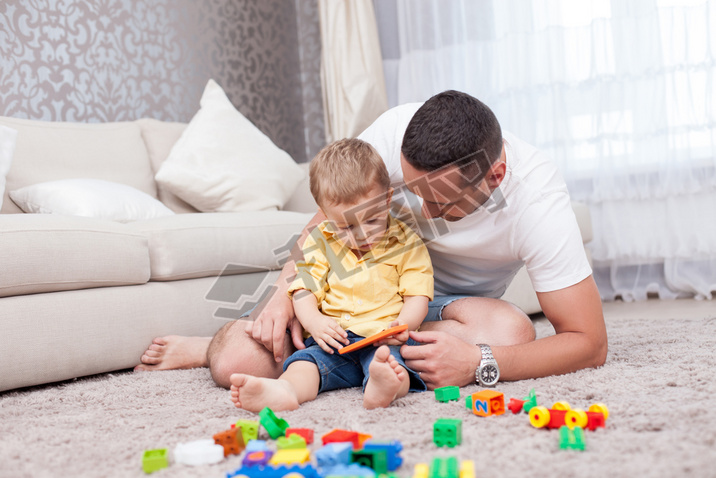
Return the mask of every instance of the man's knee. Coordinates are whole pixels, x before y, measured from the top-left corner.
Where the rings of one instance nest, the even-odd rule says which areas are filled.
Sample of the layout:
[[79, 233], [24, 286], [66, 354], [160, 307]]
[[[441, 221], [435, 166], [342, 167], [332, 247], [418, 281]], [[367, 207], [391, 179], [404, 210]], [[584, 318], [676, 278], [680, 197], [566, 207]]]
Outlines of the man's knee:
[[456, 301], [448, 305], [443, 311], [442, 316], [444, 320], [452, 320], [459, 323], [468, 341], [483, 340], [492, 345], [516, 345], [534, 341], [536, 337], [535, 329], [530, 318], [520, 309], [512, 304], [498, 299], [474, 298], [469, 298]]
[[[230, 385], [230, 376], [234, 373], [244, 373], [260, 377], [277, 378], [282, 372], [282, 364], [275, 361], [272, 354], [264, 347], [247, 335], [244, 328], [245, 324], [239, 320], [228, 323], [219, 330], [210, 343], [207, 355], [209, 366], [213, 380], [220, 386], [228, 389]], [[289, 344], [285, 344], [284, 350], [293, 351]]]

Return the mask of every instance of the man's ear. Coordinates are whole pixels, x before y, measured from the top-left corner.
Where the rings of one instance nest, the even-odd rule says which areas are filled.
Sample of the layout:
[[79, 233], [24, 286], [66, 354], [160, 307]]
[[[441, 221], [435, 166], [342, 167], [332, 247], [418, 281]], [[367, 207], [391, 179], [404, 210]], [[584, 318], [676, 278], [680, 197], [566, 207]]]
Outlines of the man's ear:
[[491, 191], [499, 187], [505, 176], [506, 172], [506, 161], [502, 158], [493, 164], [485, 178], [488, 186]]

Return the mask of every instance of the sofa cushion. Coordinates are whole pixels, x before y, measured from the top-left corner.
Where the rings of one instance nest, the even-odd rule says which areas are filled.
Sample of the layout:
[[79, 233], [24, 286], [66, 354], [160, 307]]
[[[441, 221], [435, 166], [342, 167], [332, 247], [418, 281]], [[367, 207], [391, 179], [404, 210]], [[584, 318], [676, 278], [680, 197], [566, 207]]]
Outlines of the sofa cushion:
[[16, 141], [17, 131], [8, 127], [0, 125], [0, 206], [1, 208], [5, 192], [6, 176], [9, 171], [13, 156]]
[[54, 214], [89, 217], [119, 222], [128, 222], [166, 216], [175, 214], [170, 209], [156, 199], [141, 191], [123, 184], [95, 179], [67, 179], [40, 183], [28, 186], [9, 192], [10, 198], [26, 213]]
[[299, 234], [313, 216], [309, 214], [281, 211], [184, 214], [127, 224], [128, 229], [148, 235], [151, 265], [151, 279], [164, 281], [212, 276], [222, 273], [233, 273], [280, 268]]
[[234, 107], [222, 89], [213, 80], [209, 80], [201, 99], [201, 106], [161, 166], [155, 177], [158, 183], [202, 212], [233, 212], [263, 210], [279, 208], [287, 201], [303, 178], [304, 173], [287, 153], [276, 146], [273, 142]]
[[[169, 155], [172, 148], [187, 127], [187, 123], [182, 123], [162, 121], [150, 118], [142, 118], [135, 122], [140, 126], [143, 138], [149, 155], [150, 163], [155, 174]], [[165, 187], [157, 183], [158, 199], [176, 213], [194, 213], [199, 211], [172, 193]]]
[[2, 269], [0, 276], [0, 297], [27, 294], [119, 285], [144, 284], [150, 278], [150, 268], [147, 238], [141, 234], [127, 230], [125, 225], [107, 221], [80, 217], [53, 215], [12, 214], [0, 216], [0, 262]]
[[74, 178], [91, 178], [112, 181], [128, 185], [157, 198], [157, 194], [153, 174], [139, 125], [133, 122], [123, 122], [100, 124], [38, 121], [4, 117], [0, 117], [0, 123], [18, 131], [14, 157], [8, 174], [4, 201], [0, 213], [17, 213], [22, 212], [7, 196], [8, 191], [46, 181]]

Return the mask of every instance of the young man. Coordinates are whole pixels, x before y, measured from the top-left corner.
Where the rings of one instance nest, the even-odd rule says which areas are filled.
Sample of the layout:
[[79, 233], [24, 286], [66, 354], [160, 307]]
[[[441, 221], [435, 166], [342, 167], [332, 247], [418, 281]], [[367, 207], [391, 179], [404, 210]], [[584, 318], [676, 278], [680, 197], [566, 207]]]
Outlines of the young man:
[[[435, 273], [435, 299], [420, 331], [409, 334], [421, 347], [404, 346], [401, 351], [407, 366], [418, 372], [429, 388], [478, 382], [489, 386], [495, 379], [516, 380], [563, 373], [604, 364], [607, 352], [607, 338], [599, 294], [583, 249], [566, 187], [554, 164], [536, 149], [508, 133], [503, 134], [490, 108], [464, 92], [446, 91], [421, 104], [404, 105], [389, 110], [359, 137], [373, 145], [383, 158], [397, 193], [405, 195], [395, 216], [404, 219], [419, 233], [430, 251]], [[289, 262], [276, 283], [280, 291], [270, 298], [254, 321], [230, 323], [217, 333], [208, 356], [215, 381], [226, 387], [231, 372], [247, 370], [276, 377], [280, 372], [278, 365], [292, 351], [291, 342], [301, 349], [300, 327], [285, 293], [294, 265]], [[142, 358], [143, 369], [207, 365], [201, 353], [206, 350], [210, 340], [169, 337], [156, 340]], [[525, 263], [543, 311], [557, 334], [535, 341], [534, 329], [526, 314], [499, 298], [521, 265]], [[325, 219], [319, 212], [308, 228]]]

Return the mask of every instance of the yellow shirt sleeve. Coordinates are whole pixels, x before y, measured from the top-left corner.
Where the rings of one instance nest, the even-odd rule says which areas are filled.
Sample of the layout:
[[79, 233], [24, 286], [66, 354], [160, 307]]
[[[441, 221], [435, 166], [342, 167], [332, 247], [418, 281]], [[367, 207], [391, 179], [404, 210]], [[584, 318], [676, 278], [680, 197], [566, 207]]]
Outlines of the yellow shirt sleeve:
[[407, 233], [408, 239], [403, 246], [405, 248], [402, 260], [398, 266], [399, 280], [399, 292], [401, 296], [427, 296], [429, 300], [433, 300], [434, 294], [434, 285], [433, 268], [427, 248], [419, 237], [412, 230], [408, 229]]
[[288, 290], [289, 297], [292, 298], [294, 292], [301, 289], [305, 289], [311, 291], [316, 297], [318, 305], [324, 300], [328, 286], [327, 281], [327, 276], [330, 269], [329, 264], [325, 250], [325, 241], [320, 240], [321, 233], [317, 226], [308, 236], [302, 248], [303, 259], [296, 262], [296, 276]]

